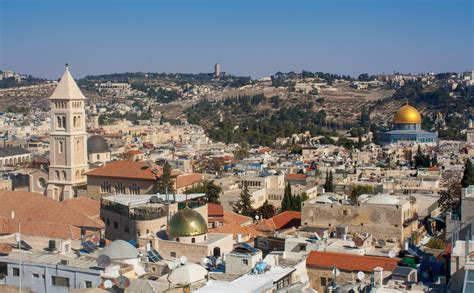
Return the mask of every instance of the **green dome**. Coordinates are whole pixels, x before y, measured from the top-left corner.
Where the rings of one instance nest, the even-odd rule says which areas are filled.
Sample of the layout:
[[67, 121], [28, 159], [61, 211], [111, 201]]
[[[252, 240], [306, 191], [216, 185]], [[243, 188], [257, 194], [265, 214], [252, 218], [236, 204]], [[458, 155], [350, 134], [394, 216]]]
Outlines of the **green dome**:
[[206, 220], [202, 217], [200, 213], [187, 207], [185, 207], [172, 216], [168, 223], [167, 228], [167, 233], [169, 237], [184, 237], [195, 236], [205, 234], [208, 232], [207, 228], [207, 224]]

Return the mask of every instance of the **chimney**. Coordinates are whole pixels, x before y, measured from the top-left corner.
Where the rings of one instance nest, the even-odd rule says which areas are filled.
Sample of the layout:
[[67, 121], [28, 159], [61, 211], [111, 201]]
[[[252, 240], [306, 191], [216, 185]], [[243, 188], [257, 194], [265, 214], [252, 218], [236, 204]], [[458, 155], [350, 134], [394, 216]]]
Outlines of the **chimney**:
[[381, 267], [377, 267], [373, 269], [374, 279], [374, 286], [377, 288], [381, 288], [383, 284], [383, 268]]

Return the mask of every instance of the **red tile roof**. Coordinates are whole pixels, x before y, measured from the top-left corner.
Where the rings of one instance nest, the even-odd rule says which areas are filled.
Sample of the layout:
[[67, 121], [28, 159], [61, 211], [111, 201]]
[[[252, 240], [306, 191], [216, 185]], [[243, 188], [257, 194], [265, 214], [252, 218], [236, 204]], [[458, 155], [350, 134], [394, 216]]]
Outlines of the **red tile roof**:
[[[86, 208], [82, 204], [72, 203], [62, 203], [46, 197], [38, 193], [23, 192], [17, 191], [5, 191], [0, 193], [0, 230], [0, 234], [16, 232], [18, 225], [18, 221], [21, 221], [22, 233], [29, 235], [55, 238], [72, 239], [80, 239], [80, 227], [85, 227], [97, 229], [103, 229], [104, 225], [101, 220], [89, 216], [94, 213], [92, 209]], [[11, 217], [12, 211], [14, 211], [15, 217], [12, 221]]]
[[89, 217], [99, 218], [100, 212], [100, 203], [98, 200], [94, 200], [87, 197], [81, 196], [79, 196], [79, 197], [67, 200], [61, 203], [64, 205], [69, 208], [79, 212], [88, 216]]
[[371, 256], [364, 256], [344, 253], [340, 253], [317, 251], [311, 251], [306, 261], [307, 267], [315, 267], [331, 269], [335, 266], [340, 270], [349, 271], [357, 271], [370, 272], [377, 267], [382, 267], [386, 271], [393, 271], [398, 263], [398, 258], [390, 258]]
[[252, 218], [250, 217], [245, 216], [237, 214], [236, 213], [224, 210], [224, 220], [225, 224], [229, 224], [234, 223], [241, 225], [250, 225], [252, 222]]
[[305, 180], [307, 177], [307, 175], [305, 174], [288, 174], [285, 179], [290, 180]]
[[286, 211], [278, 214], [271, 218], [264, 220], [257, 225], [257, 229], [261, 231], [270, 232], [277, 230], [287, 229], [291, 227], [296, 227], [301, 225], [301, 212], [293, 211]]
[[249, 238], [254, 238], [257, 236], [263, 235], [261, 234], [263, 233], [254, 228], [256, 227], [254, 225], [246, 226], [242, 226], [236, 223], [232, 223], [230, 224], [226, 224], [223, 226], [217, 228], [213, 228], [209, 230], [213, 233], [218, 233], [233, 234], [233, 239], [237, 238], [237, 235], [241, 234], [242, 235], [248, 235]]
[[176, 188], [182, 188], [186, 187], [191, 186], [202, 181], [203, 180], [203, 176], [202, 174], [194, 173], [189, 173], [191, 174], [186, 174], [178, 175], [176, 178]]
[[[153, 165], [150, 168], [147, 163], [143, 162], [139, 162], [127, 160], [122, 161], [114, 161], [106, 164], [105, 166], [94, 169], [86, 173], [87, 176], [109, 177], [126, 178], [148, 180], [155, 180], [157, 176], [161, 176], [162, 172], [162, 168], [158, 166]], [[155, 169], [158, 171], [156, 175], [151, 170]]]
[[212, 203], [208, 203], [208, 216], [211, 217], [224, 217], [224, 210], [222, 206], [217, 204]]

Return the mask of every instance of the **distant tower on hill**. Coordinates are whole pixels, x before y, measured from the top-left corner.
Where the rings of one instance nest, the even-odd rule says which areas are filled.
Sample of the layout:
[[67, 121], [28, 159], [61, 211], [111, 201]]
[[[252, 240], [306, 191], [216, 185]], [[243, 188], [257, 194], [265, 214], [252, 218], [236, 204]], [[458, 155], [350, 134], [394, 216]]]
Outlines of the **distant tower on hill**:
[[87, 139], [85, 115], [85, 97], [80, 90], [69, 71], [66, 63], [66, 69], [58, 85], [50, 98], [51, 106], [50, 157], [49, 178], [46, 192], [47, 196], [56, 200], [61, 201], [77, 196], [77, 187], [86, 184], [87, 180], [85, 173], [88, 169], [87, 154]]
[[221, 65], [218, 63], [216, 63], [214, 67], [215, 70], [214, 73], [216, 79], [220, 79], [221, 75]]
[[468, 144], [474, 145], [474, 127], [473, 122], [470, 118], [467, 130], [467, 138], [466, 140]]

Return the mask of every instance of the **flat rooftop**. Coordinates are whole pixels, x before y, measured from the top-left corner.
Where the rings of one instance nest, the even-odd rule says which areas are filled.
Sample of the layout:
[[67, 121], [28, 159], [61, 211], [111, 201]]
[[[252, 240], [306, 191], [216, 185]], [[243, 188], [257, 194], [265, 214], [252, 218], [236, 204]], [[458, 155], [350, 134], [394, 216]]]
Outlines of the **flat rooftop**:
[[166, 202], [166, 200], [174, 200], [177, 202], [184, 202], [187, 200], [191, 200], [203, 197], [205, 197], [205, 193], [180, 194], [176, 194], [174, 195], [170, 194], [166, 195], [167, 194], [162, 194], [157, 193], [157, 194], [134, 195], [124, 194], [117, 194], [103, 197], [104, 200], [111, 202], [117, 203], [128, 206], [133, 206], [145, 204], [150, 203], [150, 197], [156, 196], [160, 202]]

